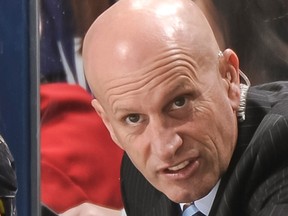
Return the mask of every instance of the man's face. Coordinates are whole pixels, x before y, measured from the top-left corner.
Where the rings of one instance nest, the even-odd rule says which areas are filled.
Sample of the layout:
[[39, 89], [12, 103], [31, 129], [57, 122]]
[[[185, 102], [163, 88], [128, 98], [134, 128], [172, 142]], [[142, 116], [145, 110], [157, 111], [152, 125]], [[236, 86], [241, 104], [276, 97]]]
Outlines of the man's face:
[[227, 83], [218, 70], [218, 62], [208, 67], [199, 64], [180, 50], [176, 52], [169, 52], [156, 56], [147, 65], [131, 73], [123, 73], [123, 76], [106, 83], [106, 89], [103, 93], [104, 100], [100, 102], [103, 109], [105, 121], [114, 139], [127, 153], [134, 164], [153, 186], [164, 193], [172, 200], [176, 202], [189, 202], [200, 198], [207, 194], [217, 182], [229, 164], [237, 136], [236, 129], [235, 110], [229, 97]]

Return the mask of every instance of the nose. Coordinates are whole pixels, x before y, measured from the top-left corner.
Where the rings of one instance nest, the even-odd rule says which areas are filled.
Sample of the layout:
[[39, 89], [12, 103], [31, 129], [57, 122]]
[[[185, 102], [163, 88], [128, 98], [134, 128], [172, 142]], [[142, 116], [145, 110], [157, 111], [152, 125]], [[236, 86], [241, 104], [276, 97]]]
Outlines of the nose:
[[173, 125], [166, 120], [164, 120], [158, 117], [159, 118], [154, 118], [152, 121], [150, 118], [149, 127], [149, 132], [148, 136], [150, 137], [151, 150], [153, 154], [157, 155], [157, 157], [164, 161], [168, 161], [172, 159], [175, 155], [176, 154], [178, 149], [182, 146], [183, 142], [181, 136], [177, 133], [177, 129]]

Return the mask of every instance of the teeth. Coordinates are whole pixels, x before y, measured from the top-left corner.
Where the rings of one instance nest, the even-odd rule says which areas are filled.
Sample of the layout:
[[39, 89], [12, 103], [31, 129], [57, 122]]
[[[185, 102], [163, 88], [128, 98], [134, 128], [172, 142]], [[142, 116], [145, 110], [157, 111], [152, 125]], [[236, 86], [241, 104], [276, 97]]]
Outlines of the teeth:
[[189, 164], [189, 161], [184, 161], [184, 162], [172, 167], [168, 168], [169, 171], [177, 171], [184, 168], [185, 167]]

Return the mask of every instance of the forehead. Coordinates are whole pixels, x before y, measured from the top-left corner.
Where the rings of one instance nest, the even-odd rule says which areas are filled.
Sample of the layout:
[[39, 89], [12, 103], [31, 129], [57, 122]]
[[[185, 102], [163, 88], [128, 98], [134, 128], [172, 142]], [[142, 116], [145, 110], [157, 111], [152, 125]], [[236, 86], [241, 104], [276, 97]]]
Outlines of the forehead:
[[161, 91], [163, 96], [173, 89], [184, 89], [186, 85], [199, 83], [198, 74], [202, 67], [184, 50], [176, 49], [170, 49], [145, 61], [147, 62], [144, 66], [132, 71], [126, 71], [117, 75], [106, 81], [102, 84], [106, 87], [103, 93], [103, 98], [109, 105], [113, 105], [117, 101], [124, 99], [136, 97], [146, 96], [150, 97], [153, 93], [157, 92], [156, 96], [160, 96]]
[[[195, 65], [195, 62], [203, 62], [203, 59], [208, 55], [207, 51], [213, 47], [209, 40], [211, 35], [207, 28], [201, 28], [203, 21], [195, 15], [193, 19], [185, 16], [185, 19], [177, 13], [173, 16], [166, 15], [158, 17], [158, 13], [144, 10], [139, 11], [135, 10], [126, 14], [120, 13], [116, 17], [103, 19], [99, 21], [95, 27], [95, 31], [90, 32], [84, 51], [84, 58], [86, 77], [93, 91], [99, 97], [104, 97], [108, 90], [115, 85], [121, 85], [121, 80], [130, 83], [137, 82], [137, 78], [142, 79], [146, 76], [152, 79], [154, 71], [153, 67], [158, 67], [162, 64], [167, 64], [167, 59], [172, 62], [181, 60], [182, 58], [191, 65]], [[113, 25], [108, 28], [108, 21], [112, 21]]]
[[[84, 60], [86, 74], [97, 74], [97, 80], [100, 80], [110, 78], [110, 76], [117, 77], [121, 73], [125, 73], [128, 71], [136, 71], [140, 68], [145, 67], [153, 57], [160, 58], [170, 52], [172, 52], [176, 49], [184, 49], [197, 50], [199, 43], [198, 41], [204, 37], [199, 37], [199, 30], [196, 35], [195, 31], [189, 31], [186, 24], [175, 18], [157, 19], [157, 17], [151, 18], [149, 14], [142, 14], [142, 16], [133, 14], [133, 19], [127, 17], [121, 14], [121, 19], [113, 18], [113, 25], [109, 28], [97, 28], [101, 30], [91, 33], [88, 41], [92, 42], [83, 48], [86, 53]], [[189, 22], [189, 26], [193, 26], [197, 24]], [[124, 20], [127, 25], [123, 26]]]
[[[204, 72], [211, 71], [215, 72], [216, 66], [217, 66], [216, 59], [210, 56], [209, 61], [203, 60], [200, 49], [191, 53], [191, 48], [186, 45], [171, 44], [156, 48], [154, 50], [150, 50], [149, 54], [138, 60], [137, 64], [108, 64], [102, 69], [107, 71], [102, 78], [98, 80], [98, 89], [102, 88], [99, 92], [98, 99], [107, 104], [112, 105], [117, 100], [127, 97], [131, 92], [131, 95], [142, 94], [143, 90], [146, 95], [154, 91], [157, 87], [162, 86], [161, 88], [165, 88], [164, 84], [168, 82], [172, 85], [170, 88], [176, 88], [184, 79], [177, 79], [177, 77], [185, 77], [195, 84], [204, 81], [205, 77], [200, 79], [200, 75]], [[166, 87], [165, 91], [170, 91]]]

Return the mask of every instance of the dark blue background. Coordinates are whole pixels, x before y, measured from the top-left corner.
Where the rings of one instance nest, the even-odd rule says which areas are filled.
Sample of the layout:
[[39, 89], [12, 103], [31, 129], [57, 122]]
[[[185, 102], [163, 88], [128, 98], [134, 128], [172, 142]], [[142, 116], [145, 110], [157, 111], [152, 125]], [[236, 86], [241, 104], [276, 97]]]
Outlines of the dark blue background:
[[36, 7], [31, 7], [32, 2], [28, 0], [1, 0], [0, 3], [0, 132], [8, 144], [16, 162], [17, 175], [19, 188], [17, 195], [17, 210], [19, 216], [28, 216], [37, 215], [36, 211], [38, 206], [38, 183], [36, 177], [39, 174], [37, 168], [37, 157], [38, 148], [35, 144], [35, 140], [38, 140], [37, 123], [37, 82], [33, 83], [37, 80], [36, 66], [33, 63], [33, 56], [37, 49], [37, 40], [31, 40], [35, 35], [31, 26], [35, 24], [35, 20], [32, 19], [35, 12], [30, 10]]

